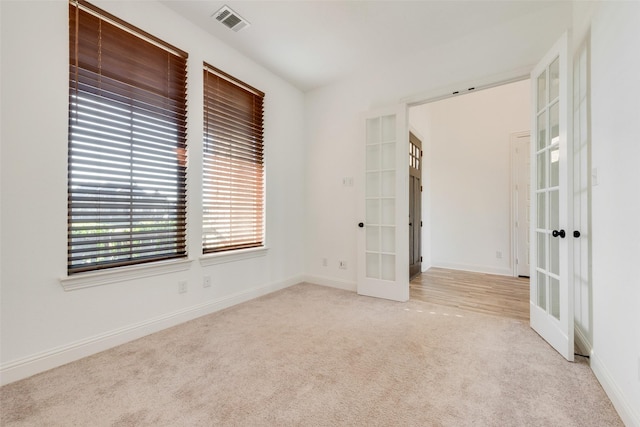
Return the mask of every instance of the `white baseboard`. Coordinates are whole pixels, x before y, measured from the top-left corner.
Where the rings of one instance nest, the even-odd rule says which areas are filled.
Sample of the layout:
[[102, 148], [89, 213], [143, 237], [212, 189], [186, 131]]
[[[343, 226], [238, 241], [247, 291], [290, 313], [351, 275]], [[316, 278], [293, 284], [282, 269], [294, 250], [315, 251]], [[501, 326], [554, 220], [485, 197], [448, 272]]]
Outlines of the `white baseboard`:
[[640, 427], [640, 408], [636, 405], [632, 405], [626, 398], [618, 386], [605, 366], [594, 351], [592, 350], [590, 360], [591, 369], [600, 383], [617, 411], [624, 424], [629, 427]]
[[326, 286], [353, 292], [357, 292], [357, 283], [354, 281], [348, 281], [340, 279], [331, 278], [320, 276], [306, 275], [308, 276], [304, 276], [304, 281], [314, 284]]
[[179, 324], [235, 305], [305, 281], [305, 277], [297, 276], [286, 280], [256, 287], [224, 297], [153, 318], [134, 324], [72, 343], [54, 348], [43, 352], [4, 364], [0, 366], [0, 385], [4, 385], [100, 352]]
[[513, 270], [510, 268], [502, 268], [486, 266], [482, 266], [462, 264], [453, 263], [445, 262], [433, 262], [432, 267], [449, 269], [465, 271], [498, 275], [509, 276], [513, 277]]
[[591, 344], [580, 328], [576, 327], [574, 329], [574, 340], [575, 346], [580, 354], [590, 356], [592, 352], [592, 346]]

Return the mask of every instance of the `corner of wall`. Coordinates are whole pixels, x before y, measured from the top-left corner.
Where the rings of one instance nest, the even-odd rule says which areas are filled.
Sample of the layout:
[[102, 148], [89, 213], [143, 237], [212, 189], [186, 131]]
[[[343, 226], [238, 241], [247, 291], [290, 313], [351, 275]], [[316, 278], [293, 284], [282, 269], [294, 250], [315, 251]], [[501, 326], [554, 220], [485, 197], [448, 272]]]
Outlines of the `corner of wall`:
[[307, 275], [303, 277], [304, 281], [310, 283], [318, 285], [330, 287], [334, 288], [353, 292], [357, 292], [357, 282], [339, 279], [320, 276], [312, 275]]

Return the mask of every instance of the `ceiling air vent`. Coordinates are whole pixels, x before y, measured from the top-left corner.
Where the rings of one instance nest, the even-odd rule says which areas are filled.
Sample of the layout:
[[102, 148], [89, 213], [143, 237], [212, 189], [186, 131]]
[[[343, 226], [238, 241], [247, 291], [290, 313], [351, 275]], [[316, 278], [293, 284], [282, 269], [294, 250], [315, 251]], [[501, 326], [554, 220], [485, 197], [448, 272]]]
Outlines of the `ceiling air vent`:
[[239, 15], [229, 7], [226, 5], [220, 9], [212, 15], [215, 19], [234, 31], [237, 32], [246, 27], [250, 25], [250, 23]]

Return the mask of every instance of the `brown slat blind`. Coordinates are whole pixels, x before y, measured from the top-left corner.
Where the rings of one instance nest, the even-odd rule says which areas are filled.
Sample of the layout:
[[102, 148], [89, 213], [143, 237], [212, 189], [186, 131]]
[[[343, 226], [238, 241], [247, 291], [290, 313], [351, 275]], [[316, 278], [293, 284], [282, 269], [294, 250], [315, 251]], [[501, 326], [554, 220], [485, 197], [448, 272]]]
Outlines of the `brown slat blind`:
[[204, 116], [203, 165], [203, 252], [208, 253], [264, 246], [264, 173], [263, 150], [263, 108], [264, 94], [253, 88], [209, 65], [204, 63]]
[[68, 186], [68, 274], [186, 256], [186, 66], [187, 54], [83, 1], [74, 1], [69, 6], [70, 60]]

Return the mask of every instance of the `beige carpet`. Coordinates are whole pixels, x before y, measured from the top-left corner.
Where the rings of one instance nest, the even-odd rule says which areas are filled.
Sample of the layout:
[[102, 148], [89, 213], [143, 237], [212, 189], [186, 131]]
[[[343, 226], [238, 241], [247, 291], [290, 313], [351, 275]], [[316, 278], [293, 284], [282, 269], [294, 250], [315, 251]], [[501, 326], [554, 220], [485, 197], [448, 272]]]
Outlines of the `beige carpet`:
[[623, 425], [586, 363], [567, 363], [528, 327], [527, 323], [414, 301], [404, 304], [358, 296], [352, 293], [313, 285], [302, 284], [187, 323], [1, 388], [1, 422], [3, 426], [261, 426], [265, 425], [336, 426], [616, 426]]

